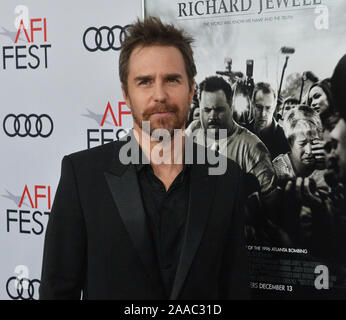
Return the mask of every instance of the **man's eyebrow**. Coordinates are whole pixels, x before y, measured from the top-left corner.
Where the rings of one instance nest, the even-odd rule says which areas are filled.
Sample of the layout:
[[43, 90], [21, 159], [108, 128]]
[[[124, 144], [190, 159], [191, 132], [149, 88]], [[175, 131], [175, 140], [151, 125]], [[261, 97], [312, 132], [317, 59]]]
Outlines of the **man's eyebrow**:
[[149, 75], [140, 75], [136, 77], [133, 79], [137, 82], [145, 80], [149, 80], [153, 79], [153, 76]]
[[[144, 80], [145, 81], [151, 80], [155, 77], [151, 75], [138, 75], [140, 76], [136, 76], [134, 79], [135, 82], [139, 82]], [[163, 78], [168, 79], [182, 79], [182, 75], [178, 73], [170, 73], [163, 76], [165, 77]]]
[[170, 78], [181, 79], [182, 77], [182, 75], [178, 73], [172, 73], [165, 75], [165, 78]]

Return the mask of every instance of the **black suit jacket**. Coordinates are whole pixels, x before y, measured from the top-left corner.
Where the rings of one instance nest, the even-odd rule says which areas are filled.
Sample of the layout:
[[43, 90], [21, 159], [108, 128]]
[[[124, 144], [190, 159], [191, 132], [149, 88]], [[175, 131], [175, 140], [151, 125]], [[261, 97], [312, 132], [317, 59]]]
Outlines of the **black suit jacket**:
[[[192, 164], [188, 215], [185, 235], [181, 254], [172, 291], [168, 298], [165, 293], [160, 274], [151, 234], [148, 228], [135, 169], [134, 164], [124, 165], [119, 160], [119, 151], [126, 141], [116, 141], [102, 146], [65, 156], [62, 162], [61, 176], [46, 230], [40, 291], [40, 299], [80, 299], [82, 291], [82, 299], [243, 299], [249, 297], [249, 288], [247, 254], [245, 249], [243, 216], [241, 208], [242, 189], [241, 185], [242, 175], [238, 165], [229, 159], [227, 173], [219, 176], [208, 175], [208, 165]], [[194, 144], [194, 156], [197, 148], [203, 148]]]

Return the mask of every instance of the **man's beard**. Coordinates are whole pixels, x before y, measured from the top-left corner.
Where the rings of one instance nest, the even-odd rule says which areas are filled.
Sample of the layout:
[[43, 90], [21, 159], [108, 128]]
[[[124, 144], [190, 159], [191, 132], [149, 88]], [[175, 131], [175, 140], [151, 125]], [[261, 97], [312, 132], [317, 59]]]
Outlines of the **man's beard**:
[[[154, 132], [154, 136], [162, 136], [167, 131], [172, 138], [174, 135], [174, 130], [183, 128], [186, 122], [188, 115], [189, 109], [188, 104], [182, 111], [174, 104], [158, 104], [147, 110], [141, 115], [138, 114], [134, 111], [132, 111], [134, 121], [141, 129], [152, 137]], [[164, 112], [168, 112], [172, 113], [164, 117], [158, 117], [152, 115], [155, 113], [162, 113]], [[143, 126], [143, 121], [149, 121], [150, 125], [149, 131], [147, 130], [149, 126]]]

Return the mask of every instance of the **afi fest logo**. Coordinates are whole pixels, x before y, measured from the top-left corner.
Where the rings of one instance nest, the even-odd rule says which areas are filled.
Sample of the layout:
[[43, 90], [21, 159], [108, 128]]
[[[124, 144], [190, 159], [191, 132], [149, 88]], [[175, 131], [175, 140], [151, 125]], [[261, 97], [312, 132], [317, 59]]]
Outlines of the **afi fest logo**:
[[4, 70], [9, 69], [36, 69], [40, 67], [47, 69], [48, 67], [48, 50], [52, 45], [47, 43], [48, 41], [48, 21], [46, 17], [41, 17], [29, 18], [29, 11], [26, 6], [20, 5], [15, 8], [15, 13], [18, 14], [14, 22], [16, 31], [12, 32], [3, 27], [2, 28], [4, 32], [0, 33], [2, 35], [9, 37], [12, 41], [14, 45], [7, 45], [2, 47], [2, 67]]
[[[98, 114], [94, 112], [87, 108], [87, 113], [82, 115], [94, 120], [100, 128], [93, 128], [87, 129], [87, 148], [89, 149], [92, 147], [105, 144], [105, 143], [120, 139], [128, 133], [128, 129], [122, 128], [123, 122], [124, 117], [129, 117], [132, 121], [131, 112], [123, 101], [119, 101], [112, 106], [109, 101], [106, 106], [103, 114]], [[104, 128], [106, 124], [116, 128]]]
[[40, 280], [36, 279], [29, 279], [29, 268], [25, 265], [19, 265], [15, 267], [14, 272], [15, 276], [9, 278], [6, 283], [6, 291], [8, 296], [13, 300], [38, 300], [38, 295]]
[[39, 185], [31, 185], [33, 186], [24, 185], [21, 195], [17, 196], [6, 190], [6, 194], [1, 196], [11, 200], [16, 204], [16, 208], [6, 209], [6, 231], [11, 233], [30, 234], [39, 235], [43, 234], [48, 221], [48, 217], [50, 213], [52, 196], [51, 191], [51, 186]]

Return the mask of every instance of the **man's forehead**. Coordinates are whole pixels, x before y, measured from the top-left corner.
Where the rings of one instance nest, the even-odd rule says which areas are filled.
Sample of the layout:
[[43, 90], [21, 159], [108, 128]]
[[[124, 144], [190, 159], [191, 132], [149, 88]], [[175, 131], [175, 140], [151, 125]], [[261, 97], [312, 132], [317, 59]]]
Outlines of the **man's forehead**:
[[185, 73], [185, 67], [183, 57], [181, 53], [178, 49], [173, 46], [167, 46], [153, 45], [151, 46], [139, 46], [135, 47], [130, 56], [129, 63], [129, 69], [130, 73], [140, 73], [149, 74], [155, 71], [160, 70], [169, 73]]
[[273, 92], [264, 93], [262, 90], [260, 90], [256, 92], [255, 101], [258, 102], [260, 100], [271, 101], [272, 103], [275, 99]]
[[206, 102], [210, 103], [218, 101], [218, 102], [222, 101], [227, 102], [227, 99], [225, 94], [223, 90], [221, 89], [220, 89], [213, 91], [209, 91], [203, 90], [201, 94], [201, 103]]

